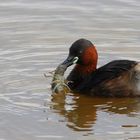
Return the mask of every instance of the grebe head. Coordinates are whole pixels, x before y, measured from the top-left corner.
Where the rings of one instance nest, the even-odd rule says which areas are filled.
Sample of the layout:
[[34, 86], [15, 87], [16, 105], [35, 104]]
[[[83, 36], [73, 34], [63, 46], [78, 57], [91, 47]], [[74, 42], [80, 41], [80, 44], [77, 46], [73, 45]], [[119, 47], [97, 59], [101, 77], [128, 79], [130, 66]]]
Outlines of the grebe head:
[[71, 46], [69, 50], [69, 54], [67, 58], [62, 64], [67, 66], [68, 67], [74, 64], [76, 64], [80, 66], [83, 66], [84, 68], [86, 67], [90, 67], [94, 68], [91, 70], [96, 69], [97, 61], [98, 57], [97, 52], [95, 46], [88, 40], [84, 39], [80, 39], [76, 41], [71, 45]]

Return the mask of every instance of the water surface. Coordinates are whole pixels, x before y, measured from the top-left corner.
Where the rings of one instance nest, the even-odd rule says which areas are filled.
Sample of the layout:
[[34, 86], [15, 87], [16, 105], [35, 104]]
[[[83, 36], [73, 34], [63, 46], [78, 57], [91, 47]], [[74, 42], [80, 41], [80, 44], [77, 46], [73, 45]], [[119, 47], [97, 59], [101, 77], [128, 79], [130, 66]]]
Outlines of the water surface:
[[92, 0], [73, 0], [69, 1], [65, 0], [6, 0], [4, 1], [0, 0], [0, 73], [0, 131], [0, 140], [53, 140], [57, 139], [66, 140], [91, 140], [95, 139], [100, 140], [110, 140], [114, 139], [118, 140], [131, 139], [140, 139], [140, 98], [94, 98], [82, 95], [70, 93], [66, 95], [59, 95], [52, 98], [50, 87], [51, 77], [46, 78], [42, 75], [46, 72], [48, 76], [51, 76], [50, 72], [54, 70], [66, 57], [68, 53], [68, 49], [75, 40], [81, 38], [86, 38], [90, 40], [96, 45], [99, 55], [98, 67], [114, 59], [125, 59], [140, 60], [140, 16], [140, 0]]

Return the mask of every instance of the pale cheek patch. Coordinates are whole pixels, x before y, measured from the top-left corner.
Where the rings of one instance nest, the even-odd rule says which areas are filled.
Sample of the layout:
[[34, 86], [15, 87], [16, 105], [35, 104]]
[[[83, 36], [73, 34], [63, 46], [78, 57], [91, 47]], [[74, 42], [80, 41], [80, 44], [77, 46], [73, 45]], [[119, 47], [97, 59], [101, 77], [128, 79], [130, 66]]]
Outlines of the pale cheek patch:
[[73, 64], [76, 64], [79, 58], [77, 57], [75, 57], [73, 61]]

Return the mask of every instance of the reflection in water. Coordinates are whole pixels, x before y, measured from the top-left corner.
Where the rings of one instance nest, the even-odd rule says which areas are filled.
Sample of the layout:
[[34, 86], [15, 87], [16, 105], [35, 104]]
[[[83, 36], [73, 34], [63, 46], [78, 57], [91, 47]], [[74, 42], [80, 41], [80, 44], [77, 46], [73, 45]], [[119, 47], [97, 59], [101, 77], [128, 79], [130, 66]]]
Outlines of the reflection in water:
[[[140, 0], [56, 0], [0, 0], [0, 70], [0, 127], [0, 140], [53, 140], [57, 139], [66, 140], [81, 140], [85, 139], [110, 140], [127, 139], [131, 137], [136, 137], [140, 139], [140, 119], [138, 115], [132, 117], [128, 117], [129, 115], [138, 114], [140, 113], [138, 99], [104, 99], [92, 98], [77, 94], [68, 94], [62, 98], [62, 96], [58, 95], [52, 99], [51, 95], [50, 86], [51, 78], [46, 80], [43, 76], [43, 73], [47, 73], [54, 70], [60, 62], [66, 58], [69, 47], [73, 41], [79, 38], [86, 38], [92, 41], [97, 47], [99, 54], [99, 66], [103, 65], [108, 62], [115, 59], [127, 59], [140, 60], [140, 9]], [[90, 137], [83, 138], [83, 134], [92, 133], [94, 129], [94, 134], [91, 139]], [[137, 125], [139, 126], [134, 128], [127, 127], [131, 125]], [[44, 100], [46, 101], [45, 112], [43, 107]], [[103, 136], [103, 138], [97, 138], [97, 134]], [[81, 130], [88, 130], [85, 132], [78, 132]], [[75, 132], [71, 129], [80, 130]], [[121, 137], [119, 132], [121, 132]]]
[[[99, 111], [117, 114], [122, 114], [126, 115], [130, 117], [133, 116], [133, 117], [137, 115], [138, 110], [140, 110], [140, 99], [138, 98], [104, 98], [92, 97], [78, 94], [68, 93], [67, 95], [63, 94], [58, 94], [53, 96], [52, 99], [51, 109], [55, 112], [65, 117], [66, 118], [67, 126], [72, 129], [76, 131], [93, 131], [92, 128], [98, 119], [98, 113]], [[134, 127], [131, 125], [125, 125], [129, 127]]]

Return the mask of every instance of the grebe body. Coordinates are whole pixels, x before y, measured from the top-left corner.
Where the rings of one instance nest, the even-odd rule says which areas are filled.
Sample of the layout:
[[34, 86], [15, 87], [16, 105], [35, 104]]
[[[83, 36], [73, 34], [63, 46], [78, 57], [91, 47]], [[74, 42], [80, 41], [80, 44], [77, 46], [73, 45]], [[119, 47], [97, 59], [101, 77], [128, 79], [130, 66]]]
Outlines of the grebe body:
[[98, 53], [95, 47], [89, 40], [83, 39], [79, 39], [71, 45], [67, 59], [61, 64], [67, 67], [68, 67], [74, 64], [76, 64], [74, 68], [70, 73], [67, 78], [69, 88], [75, 92], [76, 92], [93, 95], [98, 96], [115, 96], [119, 97], [128, 96], [140, 96], [140, 62], [138, 62], [130, 60], [115, 60], [110, 62], [99, 68], [97, 68]]

